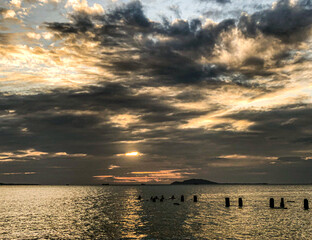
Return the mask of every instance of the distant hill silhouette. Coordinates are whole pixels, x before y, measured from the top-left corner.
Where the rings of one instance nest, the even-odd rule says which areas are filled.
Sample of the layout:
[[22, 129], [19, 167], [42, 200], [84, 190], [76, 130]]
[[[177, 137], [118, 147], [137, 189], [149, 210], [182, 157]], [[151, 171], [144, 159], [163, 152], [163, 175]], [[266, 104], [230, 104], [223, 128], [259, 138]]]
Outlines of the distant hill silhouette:
[[201, 179], [188, 179], [190, 180], [181, 181], [183, 182], [176, 181], [170, 184], [173, 185], [203, 185], [214, 184], [218, 184], [218, 183], [207, 180]]

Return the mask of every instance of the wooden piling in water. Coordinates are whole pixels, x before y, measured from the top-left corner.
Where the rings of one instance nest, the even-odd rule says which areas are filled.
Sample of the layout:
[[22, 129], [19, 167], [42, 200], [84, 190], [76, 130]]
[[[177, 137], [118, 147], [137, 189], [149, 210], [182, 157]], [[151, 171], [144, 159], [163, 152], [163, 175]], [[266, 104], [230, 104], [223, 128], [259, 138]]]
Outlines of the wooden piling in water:
[[274, 208], [274, 198], [270, 198], [270, 208]]
[[304, 199], [304, 209], [307, 210], [309, 209], [309, 204], [308, 199]]
[[226, 207], [230, 207], [230, 198], [225, 198], [225, 205]]
[[243, 207], [243, 201], [241, 197], [240, 199], [239, 197], [238, 202], [239, 207]]
[[284, 198], [281, 198], [280, 207], [281, 208], [285, 208]]
[[194, 195], [193, 200], [193, 202], [197, 202], [198, 200], [197, 195]]

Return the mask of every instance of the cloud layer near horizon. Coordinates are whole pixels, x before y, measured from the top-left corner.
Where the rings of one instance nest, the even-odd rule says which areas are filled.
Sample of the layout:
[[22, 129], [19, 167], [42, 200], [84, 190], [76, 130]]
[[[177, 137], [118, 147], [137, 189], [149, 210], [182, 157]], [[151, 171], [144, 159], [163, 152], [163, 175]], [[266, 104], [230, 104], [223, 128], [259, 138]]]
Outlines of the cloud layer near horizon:
[[[311, 46], [312, 6], [310, 1], [292, 1], [264, 2], [260, 5], [247, 4], [242, 8], [237, 1], [197, 1], [201, 10], [185, 10], [183, 0], [166, 7], [173, 16], [167, 14], [156, 17], [158, 2], [132, 1], [125, 3], [90, 4], [86, 1], [72, 0], [68, 1], [8, 1], [0, 6], [0, 39], [1, 99], [0, 182], [79, 183], [99, 183], [104, 181], [125, 182], [165, 182], [192, 177], [199, 177], [222, 182], [311, 182], [309, 168], [312, 162], [311, 93]], [[44, 17], [42, 12], [52, 10], [48, 17]], [[215, 9], [213, 16], [210, 9]]]

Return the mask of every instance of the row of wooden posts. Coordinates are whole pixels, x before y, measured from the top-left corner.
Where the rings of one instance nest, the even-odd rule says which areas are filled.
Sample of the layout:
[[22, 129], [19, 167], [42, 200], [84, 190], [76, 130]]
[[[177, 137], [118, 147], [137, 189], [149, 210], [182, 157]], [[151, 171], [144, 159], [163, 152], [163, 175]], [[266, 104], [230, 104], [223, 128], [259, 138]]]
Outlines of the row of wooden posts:
[[[304, 209], [307, 210], [309, 209], [309, 203], [308, 199], [304, 199]], [[280, 205], [280, 207], [278, 208], [285, 209], [285, 207], [284, 198], [281, 198]], [[270, 208], [275, 208], [274, 202], [274, 198], [270, 198], [270, 204], [269, 202]]]
[[[280, 207], [276, 207], [279, 209], [286, 209], [285, 205], [284, 198], [281, 198], [280, 205]], [[269, 207], [273, 209], [276, 208], [274, 203], [274, 198], [270, 198], [269, 205]], [[309, 209], [309, 203], [308, 199], [304, 199], [303, 206], [304, 204], [304, 209], [307, 210]], [[226, 207], [230, 207], [230, 198], [225, 198], [225, 205]], [[239, 207], [243, 207], [243, 202], [242, 198], [239, 198], [238, 201], [238, 205]]]
[[[284, 198], [281, 198], [280, 205], [280, 207], [275, 207], [274, 200], [274, 198], [270, 198], [269, 205], [270, 208], [286, 209], [285, 207]], [[309, 203], [308, 199], [304, 199], [304, 209], [307, 210], [309, 209]], [[230, 198], [226, 197], [225, 200], [225, 207], [230, 207]], [[243, 200], [244, 199], [240, 198], [238, 200], [238, 205], [239, 207], [243, 207]], [[198, 202], [198, 198], [197, 195], [194, 195], [193, 198], [193, 202]], [[152, 196], [151, 199], [155, 203], [158, 198], [157, 196], [155, 197]], [[184, 195], [181, 195], [180, 200], [182, 202], [186, 201], [185, 200]], [[162, 202], [165, 199], [163, 195], [162, 195], [160, 199], [158, 199]], [[168, 199], [174, 200], [175, 198], [173, 194], [171, 198]], [[139, 194], [138, 200], [141, 200], [142, 198]]]

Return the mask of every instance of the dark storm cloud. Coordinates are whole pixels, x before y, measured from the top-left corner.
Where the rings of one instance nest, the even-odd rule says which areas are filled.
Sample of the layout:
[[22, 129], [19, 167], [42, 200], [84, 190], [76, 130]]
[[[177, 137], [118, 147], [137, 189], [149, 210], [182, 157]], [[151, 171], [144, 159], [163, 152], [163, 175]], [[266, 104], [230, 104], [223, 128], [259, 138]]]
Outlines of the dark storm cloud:
[[[188, 83], [204, 81], [212, 81], [214, 84], [215, 78], [222, 74], [226, 74], [226, 69], [222, 66], [204, 66], [198, 63], [198, 58], [203, 54], [211, 54], [215, 44], [216, 44], [221, 33], [228, 31], [236, 26], [234, 20], [229, 19], [221, 22], [216, 25], [211, 25], [203, 27], [200, 20], [194, 19], [189, 21], [181, 20], [171, 23], [167, 19], [163, 18], [163, 23], [152, 22], [144, 14], [140, 1], [134, 1], [122, 7], [120, 7], [104, 15], [91, 18], [102, 26], [99, 28], [95, 28], [90, 19], [91, 17], [82, 12], [73, 14], [71, 18], [74, 23], [47, 23], [48, 28], [62, 35], [73, 34], [77, 34], [78, 39], [83, 33], [92, 32], [95, 37], [91, 40], [100, 41], [103, 47], [116, 47], [124, 49], [115, 54], [119, 56], [111, 56], [111, 65], [110, 70], [117, 74], [125, 74], [130, 71], [140, 75], [155, 78], [173, 83]], [[135, 53], [140, 57], [135, 60], [131, 58]], [[158, 40], [157, 37], [168, 38], [166, 41]], [[139, 37], [140, 41], [135, 39]], [[130, 51], [131, 48], [135, 49]]]
[[168, 111], [173, 108], [160, 102], [146, 95], [135, 95], [133, 91], [128, 87], [121, 84], [108, 83], [101, 87], [90, 87], [84, 90], [87, 92], [79, 93], [74, 91], [56, 90], [50, 94], [41, 94], [29, 96], [2, 96], [3, 101], [0, 105], [1, 110], [15, 109], [18, 114], [26, 114], [29, 112], [34, 112], [47, 111], [53, 109], [62, 110], [66, 110], [70, 109], [75, 110], [92, 110], [115, 109], [121, 111], [124, 109], [147, 109], [152, 108], [156, 111]]
[[[83, 149], [91, 154], [98, 154], [96, 151], [103, 153], [103, 149], [96, 149], [99, 142], [110, 145], [114, 141], [131, 140], [132, 136], [128, 132], [125, 134], [124, 130], [117, 128], [110, 121], [110, 117], [117, 114], [121, 114], [131, 112], [142, 115], [141, 121], [137, 128], [148, 127], [167, 122], [174, 122], [173, 124], [185, 121], [190, 118], [203, 114], [203, 112], [187, 111], [183, 112], [145, 94], [139, 95], [133, 93], [130, 89], [118, 84], [107, 84], [106, 86], [89, 88], [88, 93], [63, 92], [59, 91], [49, 94], [42, 94], [31, 96], [2, 96], [1, 100], [0, 108], [4, 113], [10, 110], [14, 110], [14, 114], [8, 115], [8, 120], [3, 122], [2, 134], [6, 136], [6, 140], [1, 141], [2, 145], [2, 149], [11, 147], [14, 149], [16, 145], [11, 145], [13, 141], [20, 146], [29, 147], [35, 145], [46, 151], [50, 151], [54, 152], [58, 151], [73, 152]], [[29, 132], [21, 132], [22, 128], [27, 128]], [[93, 148], [88, 145], [92, 143], [96, 145]], [[82, 111], [95, 111], [89, 114]]]
[[81, 14], [73, 15], [71, 16], [72, 20], [76, 23], [75, 24], [67, 23], [57, 23], [59, 22], [50, 23], [48, 24], [49, 28], [55, 31], [60, 32], [64, 34], [76, 33], [84, 33], [89, 30], [91, 30], [94, 26], [94, 25], [91, 20], [89, 15], [85, 13], [79, 13]]
[[[214, 55], [215, 48], [222, 40], [224, 33], [230, 33], [233, 29], [237, 28], [250, 38], [256, 38], [260, 32], [282, 40], [285, 44], [299, 42], [305, 40], [311, 30], [312, 16], [312, 11], [308, 2], [302, 1], [293, 6], [288, 1], [282, 0], [278, 2], [274, 8], [257, 12], [251, 15], [242, 15], [237, 23], [234, 19], [226, 19], [216, 24], [203, 25], [200, 19], [183, 20], [181, 19], [171, 22], [164, 17], [162, 22], [155, 22], [148, 19], [144, 13], [142, 5], [139, 1], [134, 1], [111, 10], [102, 15], [92, 15], [82, 11], [73, 13], [70, 18], [72, 23], [47, 23], [46, 26], [63, 38], [69, 37], [71, 42], [75, 43], [75, 39], [83, 38], [92, 41], [100, 42], [103, 48], [102, 55], [97, 57], [103, 60], [103, 64], [97, 64], [118, 76], [127, 77], [134, 80], [130, 75], [152, 78], [160, 84], [190, 84], [206, 82], [212, 85], [225, 84], [219, 80], [226, 76], [230, 78], [233, 84], [248, 85], [247, 80], [255, 75], [264, 76], [275, 75], [270, 69], [264, 69], [267, 60], [257, 56], [251, 56], [243, 61], [241, 67], [247, 66], [249, 69], [237, 68], [233, 69], [226, 64], [210, 62], [206, 64], [200, 63], [200, 59], [204, 57], [210, 60]], [[285, 46], [284, 52], [276, 53], [275, 64], [280, 66], [289, 49]], [[116, 49], [110, 53], [109, 62], [105, 62], [107, 57], [105, 52], [107, 48]], [[235, 80], [236, 75], [240, 73], [240, 81]]]
[[270, 35], [278, 38], [285, 42], [294, 42], [301, 41], [307, 38], [309, 34], [311, 29], [312, 19], [312, 4], [307, 1], [300, 1], [296, 5], [292, 6], [289, 0], [279, 0], [273, 9], [257, 12], [249, 16], [247, 15], [241, 17], [239, 21], [238, 26], [247, 36], [255, 36], [257, 33], [259, 31], [267, 35]]
[[[247, 120], [255, 123], [249, 127], [250, 131], [255, 133], [259, 136], [261, 136], [268, 141], [274, 143], [283, 142], [284, 144], [288, 144], [288, 148], [297, 148], [299, 143], [304, 139], [309, 139], [311, 136], [312, 126], [311, 128], [310, 120], [312, 116], [312, 109], [310, 105], [301, 104], [297, 104], [293, 105], [289, 105], [283, 108], [273, 109], [269, 111], [243, 111], [238, 113], [234, 115], [229, 115], [228, 117], [238, 120]], [[305, 142], [309, 144], [309, 141]]]

